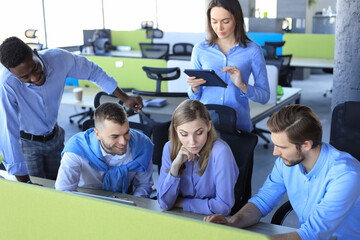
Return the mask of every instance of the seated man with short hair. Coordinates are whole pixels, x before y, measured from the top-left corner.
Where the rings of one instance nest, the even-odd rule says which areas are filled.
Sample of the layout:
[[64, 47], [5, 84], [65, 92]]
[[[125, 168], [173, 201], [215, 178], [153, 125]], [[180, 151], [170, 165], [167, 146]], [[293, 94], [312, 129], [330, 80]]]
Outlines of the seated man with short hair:
[[[153, 180], [152, 179], [152, 164], [153, 144], [147, 136], [140, 132], [129, 128], [129, 124], [127, 118], [126, 113], [121, 105], [111, 102], [100, 105], [95, 111], [95, 128], [88, 129], [87, 131], [78, 133], [68, 140], [62, 153], [62, 158], [55, 186], [56, 190], [69, 191], [76, 191], [77, 187], [93, 188], [116, 192], [127, 193], [142, 197], [149, 197], [152, 191]], [[128, 190], [129, 186], [133, 186], [133, 189]]]
[[279, 202], [286, 191], [291, 204], [299, 219], [299, 227], [295, 232], [273, 236], [273, 239], [329, 239], [335, 237], [339, 240], [344, 239], [360, 239], [360, 189], [358, 185], [360, 181], [360, 163], [349, 154], [338, 150], [326, 143], [322, 142], [322, 127], [320, 121], [311, 109], [303, 105], [291, 105], [283, 108], [271, 116], [267, 123], [274, 146], [273, 154], [279, 156], [271, 173], [258, 193], [250, 199], [248, 203], [233, 216], [229, 221], [219, 214], [205, 217], [204, 221], [213, 222], [243, 228], [258, 223], [262, 216], [267, 215]]

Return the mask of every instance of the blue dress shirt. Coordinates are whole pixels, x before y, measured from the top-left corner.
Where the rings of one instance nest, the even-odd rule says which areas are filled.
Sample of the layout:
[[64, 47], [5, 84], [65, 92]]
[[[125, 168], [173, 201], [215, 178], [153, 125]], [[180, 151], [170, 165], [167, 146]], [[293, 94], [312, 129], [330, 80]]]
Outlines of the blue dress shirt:
[[274, 167], [258, 194], [257, 194], [248, 201], [255, 204], [265, 216], [277, 205], [285, 192], [287, 192], [290, 202], [299, 219], [300, 226], [297, 232], [303, 240], [308, 239], [330, 239], [331, 236], [336, 236], [338, 240], [347, 239], [360, 239], [360, 189], [358, 185], [360, 181], [360, 163], [349, 154], [339, 151], [329, 144], [323, 143], [321, 147], [321, 151], [318, 159], [312, 170], [307, 174], [302, 164], [298, 164], [292, 167], [287, 167], [281, 158], [277, 159]]
[[184, 163], [186, 167], [183, 173], [175, 177], [170, 174], [171, 163], [170, 156], [170, 141], [165, 144], [162, 157], [162, 164], [160, 174], [157, 185], [157, 195], [159, 204], [163, 209], [167, 210], [172, 208], [178, 196], [184, 197], [183, 206], [183, 210], [203, 214], [211, 214], [220, 213], [225, 215], [229, 215], [235, 201], [234, 188], [238, 177], [239, 171], [230, 147], [222, 140], [219, 139], [215, 141], [208, 163], [207, 167], [202, 176], [198, 175], [199, 168], [197, 161]]
[[[228, 53], [224, 55], [216, 44], [209, 46], [206, 40], [195, 45], [193, 51], [191, 59], [193, 69], [212, 69], [228, 84], [227, 88], [200, 86], [200, 90], [195, 94], [189, 86], [188, 92], [189, 98], [198, 100], [205, 104], [213, 104], [226, 105], [235, 109], [238, 115], [237, 124], [237, 128], [246, 131], [252, 131], [253, 127], [250, 117], [250, 111], [248, 99], [264, 104], [267, 103], [270, 97], [270, 93], [265, 62], [262, 51], [260, 46], [253, 42], [248, 42], [246, 48], [237, 45], [230, 49]], [[241, 72], [242, 81], [247, 84], [247, 94], [243, 93], [239, 88], [234, 85], [228, 73], [220, 73], [225, 66], [236, 66]], [[254, 79], [254, 87], [248, 84], [249, 77], [252, 72]]]
[[67, 77], [90, 80], [101, 87], [106, 93], [113, 93], [117, 86], [116, 80], [112, 77], [108, 75], [96, 64], [88, 60], [82, 56], [76, 55], [60, 49], [52, 49], [39, 52], [40, 58], [44, 66], [44, 73], [46, 77], [46, 81], [41, 87], [30, 83], [23, 83], [5, 67], [0, 64], [0, 114], [1, 112], [0, 125], [3, 129], [0, 133], [0, 150], [3, 154], [4, 158], [3, 162], [9, 174], [18, 175], [26, 175], [28, 172], [21, 148], [20, 139], [20, 130], [35, 135], [46, 135], [51, 132], [56, 123], [61, 100], [64, 91], [65, 81]]

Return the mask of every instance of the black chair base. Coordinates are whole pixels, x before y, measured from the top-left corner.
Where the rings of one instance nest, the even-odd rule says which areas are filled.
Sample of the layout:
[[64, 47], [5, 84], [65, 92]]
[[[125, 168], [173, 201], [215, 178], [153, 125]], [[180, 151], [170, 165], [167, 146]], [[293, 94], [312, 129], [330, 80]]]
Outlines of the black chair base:
[[91, 119], [93, 119], [93, 116], [94, 112], [92, 108], [89, 108], [89, 110], [84, 112], [79, 113], [72, 115], [69, 117], [69, 121], [70, 123], [74, 123], [74, 120], [71, 118], [82, 116], [77, 122], [79, 128], [82, 129], [82, 121], [84, 121], [88, 116]]

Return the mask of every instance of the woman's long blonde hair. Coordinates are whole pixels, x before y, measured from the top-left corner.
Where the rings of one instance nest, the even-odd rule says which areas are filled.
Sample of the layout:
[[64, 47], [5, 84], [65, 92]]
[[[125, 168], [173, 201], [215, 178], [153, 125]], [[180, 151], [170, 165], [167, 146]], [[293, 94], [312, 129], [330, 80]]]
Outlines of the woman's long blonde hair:
[[[198, 160], [198, 164], [200, 169], [198, 173], [200, 177], [202, 176], [207, 166], [211, 153], [214, 143], [217, 137], [215, 129], [209, 113], [204, 105], [200, 101], [188, 99], [179, 104], [179, 105], [175, 110], [172, 116], [172, 119], [170, 127], [170, 143], [171, 141], [170, 158], [173, 162], [177, 155], [180, 150], [182, 145], [179, 139], [176, 131], [176, 127], [189, 122], [199, 119], [202, 120], [208, 127], [211, 123], [211, 128], [207, 136], [207, 140], [204, 146], [199, 153], [200, 156]], [[184, 163], [180, 169], [180, 174], [184, 172], [185, 166]]]

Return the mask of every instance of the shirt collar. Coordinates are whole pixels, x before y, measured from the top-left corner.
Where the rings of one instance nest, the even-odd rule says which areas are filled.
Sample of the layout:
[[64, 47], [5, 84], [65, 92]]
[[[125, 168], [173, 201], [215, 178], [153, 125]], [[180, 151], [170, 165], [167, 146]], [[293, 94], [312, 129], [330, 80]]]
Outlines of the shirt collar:
[[318, 158], [314, 166], [311, 171], [307, 174], [304, 175], [309, 179], [314, 176], [318, 175], [321, 170], [322, 170], [324, 165], [325, 165], [326, 160], [326, 156], [327, 146], [325, 144], [321, 144], [321, 150]]

